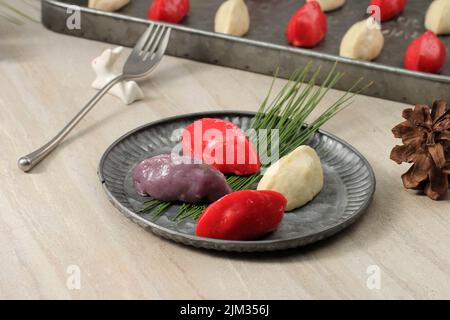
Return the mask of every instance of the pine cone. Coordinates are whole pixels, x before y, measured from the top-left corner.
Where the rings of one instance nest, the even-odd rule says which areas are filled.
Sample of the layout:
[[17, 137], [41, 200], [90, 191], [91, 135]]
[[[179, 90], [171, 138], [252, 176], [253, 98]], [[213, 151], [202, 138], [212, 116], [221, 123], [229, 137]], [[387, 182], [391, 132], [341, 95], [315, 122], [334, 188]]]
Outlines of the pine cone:
[[413, 163], [409, 170], [401, 176], [405, 188], [410, 189], [423, 190], [425, 194], [433, 200], [437, 200], [445, 196], [449, 188], [450, 170], [450, 110], [446, 105], [445, 101], [440, 100], [434, 102], [432, 108], [426, 105], [416, 105], [414, 110], [410, 108], [404, 110], [402, 116], [407, 120], [399, 124], [392, 129], [394, 136], [402, 139], [403, 145], [394, 147], [391, 152], [390, 158], [399, 164], [403, 162]]

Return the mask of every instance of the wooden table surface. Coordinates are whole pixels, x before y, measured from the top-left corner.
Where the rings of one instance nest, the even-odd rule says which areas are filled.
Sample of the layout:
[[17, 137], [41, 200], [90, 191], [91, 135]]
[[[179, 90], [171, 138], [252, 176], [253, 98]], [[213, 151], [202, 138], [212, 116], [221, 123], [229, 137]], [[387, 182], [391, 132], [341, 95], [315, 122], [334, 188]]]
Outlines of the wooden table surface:
[[[90, 86], [94, 76], [89, 62], [111, 45], [56, 34], [32, 22], [17, 26], [0, 18], [0, 298], [71, 298], [75, 299], [114, 298], [262, 299], [361, 298], [450, 298], [450, 196], [438, 203], [414, 192], [404, 190], [400, 178], [408, 166], [400, 166], [389, 160], [390, 150], [397, 142], [389, 130], [401, 120], [401, 111], [407, 106], [399, 103], [361, 96], [356, 97], [353, 105], [328, 123], [324, 128], [355, 146], [372, 163], [377, 179], [377, 190], [371, 206], [361, 220], [339, 235], [305, 248], [270, 254], [230, 254], [197, 250], [164, 240], [144, 230], [119, 213], [109, 202], [96, 175], [99, 160], [106, 148], [117, 138], [137, 126], [170, 116], [198, 111], [235, 109], [256, 110], [270, 85], [270, 77], [170, 57], [166, 57], [149, 79], [141, 84], [146, 96], [144, 101], [125, 107], [114, 97], [106, 96], [61, 146], [30, 174], [23, 173], [16, 166], [17, 158], [41, 145], [55, 134], [95, 92]], [[372, 265], [379, 269], [380, 287], [366, 286], [371, 271]], [[70, 285], [74, 275], [72, 267], [80, 269], [80, 290]], [[336, 99], [340, 92], [334, 90], [323, 101], [324, 106]], [[26, 7], [30, 14], [38, 15], [36, 9]]]

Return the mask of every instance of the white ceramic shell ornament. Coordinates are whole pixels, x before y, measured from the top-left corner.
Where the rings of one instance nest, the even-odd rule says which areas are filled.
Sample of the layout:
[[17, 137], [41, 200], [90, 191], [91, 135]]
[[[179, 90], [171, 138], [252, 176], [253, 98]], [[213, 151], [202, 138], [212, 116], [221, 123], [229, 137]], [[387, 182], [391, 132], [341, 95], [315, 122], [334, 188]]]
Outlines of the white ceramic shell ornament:
[[[102, 55], [96, 58], [92, 62], [92, 67], [97, 76], [95, 80], [92, 84], [92, 87], [99, 90], [112, 80], [118, 76], [120, 72], [116, 70], [115, 65], [122, 53], [124, 47], [118, 47], [114, 49], [108, 49], [103, 52]], [[110, 89], [109, 93], [121, 99], [127, 105], [139, 100], [143, 99], [144, 95], [138, 84], [134, 81], [122, 81]]]

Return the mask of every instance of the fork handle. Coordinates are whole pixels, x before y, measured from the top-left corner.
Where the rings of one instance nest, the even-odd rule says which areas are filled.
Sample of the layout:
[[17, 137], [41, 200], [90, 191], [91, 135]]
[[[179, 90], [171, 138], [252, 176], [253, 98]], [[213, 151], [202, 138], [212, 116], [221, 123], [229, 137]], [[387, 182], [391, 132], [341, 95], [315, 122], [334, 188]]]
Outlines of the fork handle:
[[22, 171], [27, 172], [29, 171], [40, 162], [56, 148], [64, 139], [75, 127], [89, 112], [108, 91], [116, 84], [125, 79], [124, 75], [120, 75], [113, 79], [100, 90], [97, 93], [79, 112], [54, 138], [40, 148], [33, 152], [25, 156], [21, 157], [18, 161], [18, 166]]

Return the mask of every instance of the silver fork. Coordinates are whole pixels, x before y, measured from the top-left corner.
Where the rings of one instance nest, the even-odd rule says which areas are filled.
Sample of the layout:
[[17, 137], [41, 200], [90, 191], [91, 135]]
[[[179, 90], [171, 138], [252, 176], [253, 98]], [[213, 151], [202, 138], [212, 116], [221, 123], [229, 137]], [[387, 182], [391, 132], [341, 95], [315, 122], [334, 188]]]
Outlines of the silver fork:
[[138, 79], [146, 77], [161, 60], [167, 47], [171, 32], [171, 28], [160, 24], [151, 24], [146, 31], [141, 37], [128, 58], [123, 68], [122, 74], [118, 76], [105, 85], [69, 123], [51, 140], [43, 146], [35, 151], [25, 156], [21, 157], [18, 161], [18, 166], [22, 171], [27, 172], [40, 162], [57, 147], [72, 130], [113, 86], [121, 81], [126, 80]]

